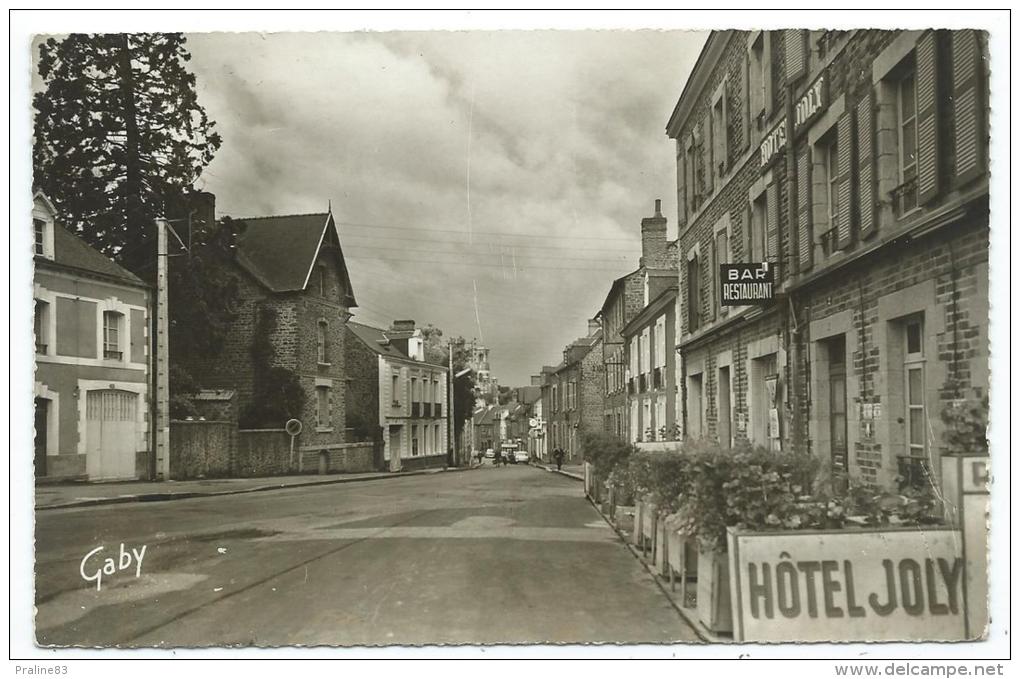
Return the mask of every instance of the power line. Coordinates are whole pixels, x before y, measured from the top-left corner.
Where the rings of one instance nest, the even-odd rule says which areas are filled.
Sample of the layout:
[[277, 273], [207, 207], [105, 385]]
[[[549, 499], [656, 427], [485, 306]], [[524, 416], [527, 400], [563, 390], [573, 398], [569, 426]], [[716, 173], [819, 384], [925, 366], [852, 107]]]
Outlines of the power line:
[[[353, 248], [358, 251], [362, 248], [377, 250], [403, 252], [409, 254], [419, 252], [433, 254], [480, 257], [489, 256], [502, 256], [512, 254], [508, 252], [487, 252], [477, 253], [447, 250], [436, 250], [432, 249], [412, 250], [405, 248], [398, 248], [379, 246], [362, 246], [358, 245]], [[555, 255], [546, 256], [514, 253], [515, 257], [531, 259], [566, 261], [578, 261], [596, 263], [617, 263], [628, 259], [627, 254], [617, 258], [577, 257], [570, 257]], [[371, 255], [352, 254], [349, 250], [344, 256], [356, 258], [361, 257], [367, 257]]]
[[[476, 234], [499, 235], [509, 237], [563, 239], [571, 240], [578, 239], [578, 236], [557, 236], [540, 233], [514, 232], [487, 230], [476, 230], [468, 231], [460, 229], [446, 229], [423, 227], [396, 226], [368, 223], [337, 221], [338, 225], [364, 229], [376, 229], [399, 230], [431, 233], [454, 233], [463, 235]], [[619, 241], [634, 242], [634, 237], [611, 237], [585, 235], [581, 237], [587, 240]]]
[[[366, 255], [362, 256], [346, 255], [347, 259], [358, 260], [374, 260], [390, 262], [399, 262], [415, 264], [431, 264], [461, 266], [472, 266], [504, 271], [514, 268], [518, 269], [567, 271], [606, 272], [606, 266], [580, 267], [545, 266], [525, 264], [518, 264], [514, 267], [503, 264], [494, 264], [465, 261], [432, 260], [428, 259], [409, 259], [385, 257]], [[605, 263], [617, 264], [624, 260], [612, 260]], [[583, 260], [593, 262], [599, 260]]]
[[[414, 239], [409, 236], [362, 235], [354, 233], [344, 234], [344, 241], [349, 243], [349, 239], [363, 239], [372, 241], [379, 240], [392, 240], [406, 243], [410, 242], [444, 244], [462, 244], [469, 247], [480, 246], [496, 246], [529, 249], [582, 251], [613, 252], [620, 252], [622, 246], [601, 248], [595, 247], [584, 247], [568, 244], [542, 244], [532, 245], [528, 244], [506, 243], [502, 241], [481, 240], [475, 239], [470, 245], [459, 239]], [[356, 245], [356, 247], [367, 247]], [[635, 242], [634, 247], [638, 247]]]

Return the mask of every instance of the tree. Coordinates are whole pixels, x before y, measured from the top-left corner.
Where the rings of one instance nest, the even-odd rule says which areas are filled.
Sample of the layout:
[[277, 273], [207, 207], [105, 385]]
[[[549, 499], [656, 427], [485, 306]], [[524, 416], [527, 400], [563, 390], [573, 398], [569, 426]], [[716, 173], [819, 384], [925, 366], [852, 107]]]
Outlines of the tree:
[[[35, 95], [34, 183], [54, 202], [64, 226], [150, 283], [155, 283], [156, 262], [155, 217], [166, 216], [191, 247], [191, 253], [169, 259], [169, 275], [171, 383], [175, 413], [188, 412], [187, 396], [202, 387], [200, 375], [190, 375], [176, 362], [179, 356], [215, 356], [231, 322], [237, 297], [237, 279], [217, 259], [231, 254], [235, 226], [217, 224], [211, 209], [205, 220], [195, 219], [195, 201], [203, 195], [190, 189], [222, 143], [196, 96], [195, 76], [184, 67], [190, 59], [182, 34], [73, 34], [61, 40], [50, 38], [40, 46], [38, 68], [45, 87]], [[186, 254], [170, 235], [171, 254]]]
[[[443, 331], [429, 323], [422, 331], [424, 343], [425, 360], [430, 363], [449, 366], [449, 347], [452, 342], [453, 348], [453, 375], [470, 366], [470, 351], [467, 340], [460, 336], [443, 341]], [[474, 374], [468, 374], [454, 381], [454, 406], [457, 417], [454, 423], [455, 435], [459, 437], [467, 420], [471, 417], [474, 409], [475, 395]]]
[[50, 38], [40, 46], [38, 68], [46, 89], [35, 95], [34, 181], [54, 203], [64, 224], [106, 255], [114, 256], [132, 272], [152, 264], [155, 239], [154, 218], [165, 211], [167, 203], [185, 194], [212, 159], [222, 140], [197, 100], [194, 75], [184, 68], [190, 57], [182, 34], [120, 34], [73, 34], [61, 40]]

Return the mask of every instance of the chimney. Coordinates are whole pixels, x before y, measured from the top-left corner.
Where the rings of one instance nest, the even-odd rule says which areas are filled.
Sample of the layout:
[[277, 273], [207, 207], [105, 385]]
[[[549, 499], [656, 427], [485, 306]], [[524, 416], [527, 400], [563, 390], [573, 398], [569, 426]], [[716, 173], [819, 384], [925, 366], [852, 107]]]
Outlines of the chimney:
[[216, 221], [216, 199], [213, 193], [201, 191], [196, 191], [191, 193], [189, 201], [193, 228], [197, 231], [210, 231], [215, 227]]
[[542, 375], [531, 375], [530, 380], [531, 386], [535, 387], [539, 387], [543, 385], [544, 380]]
[[597, 318], [592, 318], [587, 321], [588, 326], [588, 330], [587, 335], [591, 336], [601, 329], [601, 321]]
[[415, 328], [415, 320], [394, 320], [390, 329], [396, 332], [412, 332]]
[[661, 213], [661, 199], [655, 199], [655, 216], [643, 218], [641, 224], [642, 246], [642, 255], [639, 262], [639, 266], [651, 268], [665, 268], [669, 266], [667, 254], [667, 220]]

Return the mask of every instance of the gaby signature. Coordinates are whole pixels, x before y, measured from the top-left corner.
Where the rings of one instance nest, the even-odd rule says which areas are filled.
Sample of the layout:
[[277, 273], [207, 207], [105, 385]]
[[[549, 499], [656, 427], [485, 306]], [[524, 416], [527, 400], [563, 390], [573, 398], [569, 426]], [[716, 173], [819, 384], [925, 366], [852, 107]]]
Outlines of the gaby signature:
[[131, 548], [130, 551], [126, 550], [124, 543], [121, 543], [117, 559], [110, 557], [100, 560], [99, 553], [105, 550], [105, 546], [100, 546], [87, 553], [83, 558], [80, 564], [79, 571], [83, 579], [88, 582], [95, 582], [97, 591], [101, 591], [102, 580], [104, 575], [109, 576], [113, 575], [119, 571], [124, 571], [134, 565], [136, 578], [140, 577], [141, 570], [147, 546], [143, 545], [140, 549]]

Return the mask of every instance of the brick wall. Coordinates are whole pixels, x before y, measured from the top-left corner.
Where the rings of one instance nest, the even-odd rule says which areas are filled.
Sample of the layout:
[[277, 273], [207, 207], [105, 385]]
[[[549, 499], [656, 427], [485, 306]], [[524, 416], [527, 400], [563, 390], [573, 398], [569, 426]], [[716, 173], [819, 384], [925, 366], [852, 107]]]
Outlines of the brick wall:
[[602, 360], [602, 343], [600, 340], [580, 362], [580, 368], [578, 376], [578, 397], [580, 432], [595, 432], [603, 429], [604, 401], [603, 397], [604, 391], [605, 366]]

